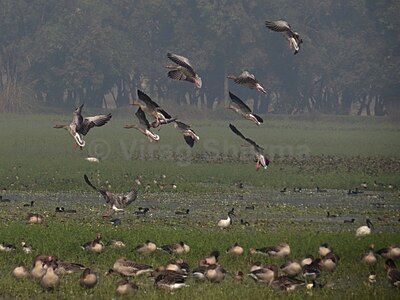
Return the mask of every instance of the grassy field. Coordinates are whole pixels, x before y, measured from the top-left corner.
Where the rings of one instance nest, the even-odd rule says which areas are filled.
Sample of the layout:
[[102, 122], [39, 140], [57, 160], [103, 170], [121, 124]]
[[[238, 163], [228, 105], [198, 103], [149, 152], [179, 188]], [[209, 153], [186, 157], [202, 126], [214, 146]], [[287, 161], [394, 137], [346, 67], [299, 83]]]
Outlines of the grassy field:
[[[172, 257], [162, 252], [140, 258], [133, 250], [137, 244], [149, 239], [161, 245], [184, 240], [191, 246], [191, 251], [184, 257], [193, 269], [199, 260], [215, 249], [222, 251], [221, 264], [229, 271], [226, 279], [222, 284], [198, 283], [189, 278], [188, 287], [176, 292], [173, 297], [204, 299], [316, 298], [349, 299], [394, 299], [399, 291], [389, 286], [381, 258], [377, 268], [377, 284], [366, 283], [371, 270], [360, 263], [360, 257], [371, 242], [378, 248], [400, 243], [399, 227], [400, 145], [400, 126], [385, 119], [320, 116], [314, 119], [275, 116], [265, 117], [265, 124], [259, 127], [243, 121], [193, 121], [192, 127], [201, 138], [192, 150], [174, 128], [163, 128], [159, 133], [162, 141], [153, 145], [136, 131], [123, 129], [124, 124], [136, 122], [125, 113], [116, 113], [111, 122], [101, 129], [95, 129], [86, 137], [87, 147], [81, 151], [72, 149], [72, 139], [66, 131], [53, 129], [54, 124], [70, 122], [70, 116], [47, 115], [3, 115], [0, 119], [0, 188], [6, 189], [2, 195], [12, 201], [0, 203], [0, 241], [15, 244], [18, 249], [9, 253], [0, 252], [0, 298], [114, 298], [118, 276], [104, 276], [117, 257], [123, 256], [135, 261], [156, 266], [165, 263]], [[337, 269], [332, 273], [324, 273], [317, 281], [327, 286], [321, 289], [282, 292], [254, 282], [248, 276], [240, 286], [233, 282], [233, 274], [240, 269], [246, 274], [254, 261], [282, 264], [283, 260], [247, 255], [248, 248], [273, 245], [282, 241], [288, 242], [292, 250], [291, 258], [298, 259], [307, 254], [317, 255], [318, 245], [327, 241], [341, 258]], [[93, 268], [100, 277], [98, 286], [87, 292], [78, 283], [79, 273], [63, 277], [59, 290], [45, 293], [37, 283], [29, 279], [17, 281], [11, 275], [13, 268], [21, 263], [29, 267], [37, 254], [57, 255], [61, 260], [78, 262]], [[137, 175], [143, 177], [138, 199], [121, 217], [122, 224], [116, 227], [103, 220], [104, 202], [83, 181], [83, 174], [88, 174], [96, 184], [109, 186], [114, 192], [128, 191]], [[229, 122], [233, 123], [245, 134], [264, 146], [272, 161], [269, 169], [256, 172], [249, 149], [241, 146], [242, 142], [228, 128]], [[79, 245], [94, 239], [96, 233], [101, 233], [105, 242], [112, 238], [122, 239], [128, 247], [121, 249], [108, 248], [99, 255], [84, 252]], [[165, 299], [169, 294], [154, 287], [151, 279], [144, 276], [133, 279], [140, 287], [138, 298]], [[375, 223], [374, 233], [363, 239], [355, 238], [355, 229], [364, 224], [367, 216]], [[215, 225], [233, 206], [237, 215], [230, 230], [223, 231]], [[246, 250], [242, 257], [232, 258], [223, 252], [237, 240]], [[39, 225], [27, 225], [25, 219], [28, 212], [37, 212], [44, 216], [45, 221]], [[358, 187], [365, 181], [368, 185], [361, 195], [347, 196], [347, 189]], [[139, 207], [150, 207], [150, 215], [144, 218], [135, 217], [131, 212]], [[77, 214], [58, 214], [54, 212], [56, 206], [77, 209]], [[31, 244], [35, 250], [32, 254], [22, 253], [21, 240]], [[177, 217], [175, 210], [190, 208], [188, 217]], [[89, 156], [100, 157], [100, 164], [91, 164], [83, 159]], [[328, 210], [339, 217], [333, 219], [325, 217]], [[31, 199], [36, 201], [34, 207], [24, 207]], [[250, 226], [240, 226], [240, 218], [248, 221]], [[328, 190], [322, 194], [315, 191], [316, 186]], [[356, 218], [354, 225], [343, 222], [350, 218]], [[302, 193], [292, 192], [294, 187], [302, 187]], [[246, 210], [248, 205], [255, 205], [255, 210]], [[237, 187], [238, 182], [245, 184], [243, 190]], [[289, 192], [279, 192], [285, 186]]]

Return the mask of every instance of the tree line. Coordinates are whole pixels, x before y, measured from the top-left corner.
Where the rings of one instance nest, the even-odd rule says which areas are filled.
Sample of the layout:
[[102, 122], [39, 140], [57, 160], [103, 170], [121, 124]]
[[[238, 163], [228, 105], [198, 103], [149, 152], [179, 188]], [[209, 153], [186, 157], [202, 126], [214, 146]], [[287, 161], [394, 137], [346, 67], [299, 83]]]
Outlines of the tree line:
[[[145, 0], [1, 0], [0, 8], [0, 111], [18, 111], [44, 106], [69, 108], [81, 102], [93, 107], [124, 106], [134, 97], [137, 88], [141, 88], [159, 100], [179, 105], [197, 105], [203, 108], [213, 108], [224, 105], [229, 87], [245, 100], [251, 100], [257, 113], [290, 113], [317, 112], [337, 114], [361, 113], [383, 115], [400, 108], [396, 96], [400, 94], [400, 55], [398, 49], [400, 42], [400, 2], [394, 0], [358, 1], [276, 0], [272, 1], [258, 0], [251, 1], [207, 0], [187, 1]], [[168, 51], [183, 55], [190, 59], [203, 80], [203, 86], [199, 91], [189, 84], [174, 82], [167, 78], [164, 64], [168, 63], [165, 55]], [[294, 56], [281, 34], [269, 31], [264, 25], [265, 20], [286, 19], [304, 40], [299, 54]], [[239, 88], [227, 82], [226, 75], [239, 73], [249, 69], [268, 90], [267, 96]]]

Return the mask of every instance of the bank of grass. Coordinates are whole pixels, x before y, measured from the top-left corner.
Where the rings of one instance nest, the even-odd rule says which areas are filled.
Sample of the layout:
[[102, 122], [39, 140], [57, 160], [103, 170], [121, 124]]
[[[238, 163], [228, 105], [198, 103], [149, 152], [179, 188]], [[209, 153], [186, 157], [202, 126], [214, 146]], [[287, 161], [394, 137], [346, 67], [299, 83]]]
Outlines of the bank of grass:
[[[130, 224], [126, 223], [117, 228], [90, 218], [80, 223], [66, 219], [61, 223], [57, 220], [49, 217], [43, 225], [29, 226], [20, 222], [12, 222], [0, 228], [0, 235], [3, 240], [18, 245], [23, 240], [32, 245], [36, 250], [33, 254], [24, 254], [19, 247], [13, 252], [0, 254], [1, 265], [0, 286], [0, 294], [4, 297], [28, 298], [33, 297], [64, 298], [89, 296], [99, 298], [110, 298], [114, 296], [118, 276], [104, 276], [117, 257], [124, 256], [132, 260], [157, 266], [167, 262], [172, 256], [162, 252], [157, 252], [152, 256], [140, 257], [133, 250], [135, 245], [148, 239], [152, 240], [159, 245], [184, 240], [192, 247], [190, 253], [183, 257], [194, 267], [202, 257], [206, 256], [212, 250], [216, 249], [222, 252], [220, 263], [229, 271], [226, 280], [220, 284], [198, 283], [189, 278], [189, 287], [177, 292], [175, 296], [180, 298], [213, 299], [217, 297], [223, 299], [241, 298], [254, 299], [287, 296], [291, 298], [303, 298], [307, 293], [304, 289], [290, 293], [276, 291], [265, 285], [255, 283], [249, 278], [245, 278], [244, 283], [240, 285], [233, 284], [233, 274], [239, 270], [247, 272], [251, 263], [260, 260], [267, 263], [283, 263], [283, 260], [267, 259], [258, 256], [252, 257], [246, 253], [243, 257], [233, 258], [223, 252], [226, 248], [237, 241], [246, 249], [276, 244], [281, 241], [287, 241], [291, 246], [293, 258], [299, 258], [310, 253], [316, 255], [319, 243], [326, 242], [334, 246], [334, 250], [341, 258], [337, 270], [331, 274], [325, 274], [318, 280], [331, 287], [313, 291], [310, 295], [317, 298], [347, 299], [352, 298], [393, 298], [398, 291], [390, 287], [387, 281], [381, 260], [377, 269], [377, 283], [372, 286], [365, 283], [370, 273], [368, 269], [360, 263], [360, 257], [369, 243], [373, 243], [378, 247], [400, 242], [398, 233], [381, 233], [357, 240], [351, 232], [336, 233], [320, 232], [313, 226], [308, 226], [308, 231], [295, 230], [284, 225], [279, 232], [269, 233], [267, 228], [250, 229], [236, 228], [226, 231], [220, 231], [213, 227], [188, 226], [180, 222], [172, 227], [155, 223], [149, 224], [142, 221], [136, 221]], [[49, 293], [42, 292], [38, 284], [30, 280], [16, 281], [11, 275], [12, 269], [19, 264], [30, 266], [33, 258], [39, 254], [55, 255], [64, 260], [79, 262], [94, 269], [100, 276], [99, 284], [91, 291], [85, 291], [78, 284], [79, 273], [62, 278], [60, 288], [56, 291]], [[122, 249], [106, 248], [105, 252], [98, 255], [84, 252], [79, 246], [85, 242], [92, 240], [98, 231], [102, 233], [105, 241], [111, 238], [122, 238], [128, 247]], [[143, 276], [133, 280], [141, 287], [138, 296], [151, 299], [164, 298], [167, 294], [154, 288], [150, 279]]]
[[[73, 190], [77, 191], [87, 189], [82, 183], [83, 174], [93, 175], [99, 174], [100, 182], [109, 181], [115, 189], [122, 191], [132, 182], [132, 178], [142, 175], [145, 180], [151, 181], [162, 174], [167, 175], [167, 184], [177, 183], [182, 191], [200, 192], [205, 190], [228, 189], [236, 182], [241, 181], [254, 186], [271, 188], [294, 187], [301, 187], [350, 188], [366, 180], [373, 189], [372, 183], [376, 180], [385, 184], [400, 185], [400, 179], [397, 171], [382, 165], [368, 172], [361, 167], [366, 160], [377, 161], [399, 157], [400, 141], [399, 125], [380, 118], [332, 117], [320, 117], [314, 120], [280, 116], [265, 116], [265, 123], [258, 127], [249, 122], [236, 119], [226, 121], [204, 120], [191, 122], [200, 139], [192, 150], [186, 145], [180, 133], [170, 126], [162, 128], [158, 133], [161, 137], [160, 143], [149, 143], [147, 139], [135, 130], [127, 130], [122, 128], [124, 124], [137, 121], [131, 117], [116, 113], [109, 124], [101, 128], [94, 128], [86, 138], [87, 145], [83, 151], [72, 150], [72, 139], [66, 131], [53, 129], [53, 125], [59, 123], [68, 123], [72, 117], [55, 115], [2, 115], [0, 122], [0, 139], [2, 143], [0, 150], [0, 185], [10, 190], [41, 191]], [[266, 148], [265, 152], [273, 159], [268, 171], [255, 172], [250, 149], [241, 147], [243, 142], [228, 129], [229, 122], [233, 123], [246, 135], [252, 138]], [[278, 158], [299, 159], [311, 155], [317, 156], [326, 155], [347, 158], [351, 166], [336, 164], [322, 170], [321, 163], [308, 162], [305, 168]], [[100, 164], [91, 164], [83, 159], [88, 156], [95, 156], [101, 159]], [[86, 113], [91, 114], [90, 108]]]

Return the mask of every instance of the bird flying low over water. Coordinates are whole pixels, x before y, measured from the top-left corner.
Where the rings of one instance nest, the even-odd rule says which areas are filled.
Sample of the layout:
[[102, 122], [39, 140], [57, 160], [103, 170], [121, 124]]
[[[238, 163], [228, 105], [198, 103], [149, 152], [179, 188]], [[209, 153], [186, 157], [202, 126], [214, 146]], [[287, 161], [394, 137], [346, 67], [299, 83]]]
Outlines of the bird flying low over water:
[[179, 121], [175, 121], [174, 123], [174, 127], [180, 131], [181, 131], [187, 144], [191, 147], [193, 147], [195, 142], [199, 140], [200, 138], [196, 134], [190, 127], [191, 126]]
[[236, 84], [238, 84], [242, 85], [251, 89], [254, 89], [262, 93], [266, 94], [266, 90], [264, 88], [258, 81], [255, 77], [255, 75], [247, 71], [243, 71], [239, 76], [231, 75], [227, 76], [228, 79], [232, 79]]
[[132, 104], [132, 105], [137, 106], [138, 106], [146, 113], [154, 117], [156, 121], [151, 124], [151, 127], [155, 128], [163, 124], [165, 124], [169, 123], [173, 121], [171, 116], [155, 102], [146, 94], [140, 90], [137, 90], [139, 100], [134, 100]]
[[167, 57], [177, 65], [166, 65], [165, 67], [170, 70], [168, 73], [168, 77], [174, 80], [185, 81], [189, 82], [194, 83], [197, 88], [201, 88], [202, 84], [202, 81], [198, 74], [195, 72], [189, 60], [182, 56], [170, 53], [167, 53]]
[[83, 118], [82, 114], [81, 114], [84, 104], [82, 104], [74, 110], [72, 122], [68, 125], [55, 125], [54, 128], [62, 128], [67, 130], [71, 134], [74, 139], [76, 143], [81, 149], [85, 146], [85, 142], [81, 135], [86, 136], [90, 129], [94, 127], [100, 127], [106, 124], [112, 117], [111, 113], [104, 115], [100, 115], [89, 117]]
[[142, 133], [147, 136], [150, 141], [159, 141], [160, 137], [156, 134], [150, 131], [150, 124], [145, 115], [144, 111], [143, 111], [140, 106], [135, 114], [139, 121], [139, 125], [126, 125], [123, 127], [127, 129], [134, 128], [138, 130]]
[[229, 91], [229, 95], [231, 100], [228, 106], [228, 108], [233, 110], [242, 115], [244, 118], [249, 120], [259, 125], [263, 123], [263, 119], [257, 115], [252, 113], [250, 108], [239, 98], [235, 95]]
[[230, 124], [229, 126], [232, 131], [237, 135], [243, 139], [248, 143], [254, 148], [256, 164], [256, 168], [257, 170], [261, 167], [265, 168], [266, 170], [270, 162], [264, 155], [263, 152], [264, 149], [249, 138], [245, 137], [234, 125]]
[[288, 41], [289, 43], [289, 47], [293, 49], [294, 49], [294, 54], [298, 53], [300, 49], [300, 44], [304, 42], [303, 41], [300, 37], [298, 33], [292, 30], [291, 26], [289, 25], [287, 21], [282, 20], [279, 20], [275, 21], [266, 21], [265, 23], [266, 27], [267, 27], [272, 30], [277, 32], [281, 32]]
[[105, 216], [103, 217], [108, 217], [112, 215], [114, 211], [122, 211], [129, 205], [136, 200], [137, 196], [137, 190], [134, 188], [125, 195], [116, 195], [107, 190], [103, 188], [98, 188], [93, 185], [90, 181], [86, 174], [85, 176], [84, 174], [84, 179], [87, 184], [102, 195], [106, 202], [110, 207], [106, 212]]

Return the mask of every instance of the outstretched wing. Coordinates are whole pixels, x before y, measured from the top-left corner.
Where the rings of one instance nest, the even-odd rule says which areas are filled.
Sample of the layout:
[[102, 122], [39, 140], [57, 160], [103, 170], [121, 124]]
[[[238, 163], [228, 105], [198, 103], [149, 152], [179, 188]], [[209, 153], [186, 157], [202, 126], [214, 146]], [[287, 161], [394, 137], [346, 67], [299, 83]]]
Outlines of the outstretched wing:
[[85, 182], [91, 187], [95, 190], [99, 192], [102, 196], [106, 198], [110, 196], [111, 194], [112, 196], [112, 194], [103, 189], [95, 187], [90, 181], [86, 174], [85, 173], [84, 178]]
[[175, 122], [177, 126], [180, 130], [189, 130], [190, 128], [190, 126], [180, 121], [175, 121]]
[[86, 135], [89, 131], [92, 128], [96, 126], [97, 127], [103, 126], [104, 125], [111, 119], [112, 115], [110, 112], [109, 114], [105, 115], [101, 115], [90, 117], [85, 118], [82, 123], [79, 129], [79, 133], [83, 134], [81, 135]]
[[182, 56], [171, 53], [167, 53], [167, 57], [175, 63], [183, 67], [189, 71], [194, 78], [196, 75], [196, 74], [188, 59]]
[[194, 138], [193, 140], [193, 137], [189, 135], [184, 135], [185, 142], [192, 148], [194, 146], [195, 140]]
[[250, 84], [254, 84], [258, 83], [258, 82], [255, 77], [254, 74], [249, 73], [248, 71], [243, 71], [234, 81], [235, 83], [240, 84], [245, 84], [243, 85]]
[[138, 95], [139, 99], [145, 103], [147, 107], [156, 109], [155, 108], [159, 107], [159, 105], [155, 102], [146, 94], [140, 90], [137, 90]]
[[140, 124], [148, 129], [150, 129], [150, 125], [143, 110], [139, 107], [136, 113], [134, 114], [136, 115], [138, 119]]
[[263, 148], [257, 144], [252, 140], [251, 139], [244, 136], [234, 125], [230, 124], [229, 126], [232, 131], [237, 135], [239, 136], [253, 146], [258, 150], [263, 150]]
[[238, 108], [244, 113], [251, 113], [251, 109], [239, 98], [235, 95], [233, 93], [229, 92], [229, 95], [234, 105]]
[[270, 29], [277, 32], [291, 31], [291, 26], [286, 21], [282, 20], [277, 20], [279, 21], [265, 21], [265, 25]]
[[136, 189], [132, 189], [129, 193], [124, 196], [124, 203], [125, 201], [124, 205], [126, 205], [126, 206], [130, 204], [131, 203], [136, 200], [138, 194]]

